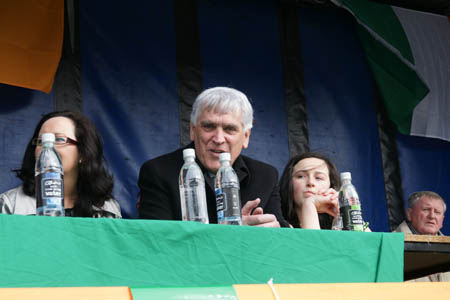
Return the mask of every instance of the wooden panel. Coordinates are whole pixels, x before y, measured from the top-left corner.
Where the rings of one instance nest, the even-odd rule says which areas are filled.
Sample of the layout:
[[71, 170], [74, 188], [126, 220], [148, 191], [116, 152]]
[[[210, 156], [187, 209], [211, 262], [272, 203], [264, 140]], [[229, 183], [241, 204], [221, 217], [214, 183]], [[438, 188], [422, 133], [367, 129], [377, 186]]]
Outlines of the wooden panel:
[[[427, 299], [432, 296], [433, 300], [446, 300], [450, 299], [450, 283], [412, 282], [406, 282], [402, 283], [352, 283], [330, 284], [275, 284], [274, 287], [279, 298], [285, 300], [293, 299], [313, 300], [362, 300], [360, 299], [369, 300], [389, 299], [402, 300], [420, 300]], [[277, 299], [268, 285], [234, 285], [239, 300], [272, 300]]]
[[54, 300], [58, 299], [71, 300], [77, 300], [81, 299], [88, 300], [131, 300], [132, 298], [130, 290], [128, 287], [67, 287], [65, 288], [0, 288], [0, 299], [17, 300], [37, 299]]
[[445, 272], [450, 271], [450, 236], [413, 235], [405, 234], [404, 263], [404, 280], [409, 280], [421, 277], [440, 272]]
[[446, 243], [450, 244], [450, 236], [438, 236], [424, 235], [420, 235], [406, 234], [405, 237], [405, 242], [423, 242], [442, 243]]

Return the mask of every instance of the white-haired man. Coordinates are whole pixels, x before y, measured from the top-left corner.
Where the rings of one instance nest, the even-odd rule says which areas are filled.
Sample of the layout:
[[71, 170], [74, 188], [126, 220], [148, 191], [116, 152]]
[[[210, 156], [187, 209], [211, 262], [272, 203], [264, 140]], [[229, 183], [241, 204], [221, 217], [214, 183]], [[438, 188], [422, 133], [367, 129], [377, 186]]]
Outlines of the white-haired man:
[[[393, 231], [398, 232], [403, 232], [407, 234], [438, 235], [443, 235], [440, 231], [443, 225], [444, 215], [446, 208], [446, 204], [443, 198], [435, 192], [427, 191], [419, 191], [411, 194], [408, 198], [407, 220], [404, 221]], [[416, 279], [412, 281], [450, 281], [450, 272], [438, 273]]]
[[[235, 89], [224, 87], [215, 87], [203, 91], [196, 99], [193, 106], [190, 123], [190, 136], [192, 143], [186, 148], [195, 148], [197, 162], [203, 171], [205, 176], [208, 213], [210, 223], [217, 223], [216, 203], [214, 189], [214, 177], [220, 166], [219, 154], [223, 152], [229, 152], [231, 157], [231, 163], [239, 178], [242, 209], [243, 224], [247, 225], [273, 227], [289, 226], [282, 216], [278, 183], [278, 173], [274, 167], [242, 155], [241, 150], [248, 148], [253, 120], [253, 109], [245, 94]], [[176, 151], [148, 161], [141, 168], [139, 177], [140, 197], [139, 214], [140, 218], [152, 219], [181, 220], [181, 207], [179, 197], [178, 176], [183, 163], [182, 148]]]

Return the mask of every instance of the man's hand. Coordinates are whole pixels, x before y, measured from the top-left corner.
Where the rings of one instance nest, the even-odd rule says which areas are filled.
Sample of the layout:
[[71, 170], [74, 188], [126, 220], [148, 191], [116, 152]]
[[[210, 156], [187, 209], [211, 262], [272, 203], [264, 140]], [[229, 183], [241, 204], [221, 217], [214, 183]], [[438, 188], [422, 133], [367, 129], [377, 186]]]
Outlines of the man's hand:
[[[242, 219], [243, 225], [255, 226], [264, 227], [280, 227], [280, 225], [276, 218], [274, 214], [264, 214], [262, 207], [257, 207], [261, 201], [258, 197], [254, 200], [249, 201], [241, 208]], [[252, 211], [253, 209], [253, 213], [251, 213]]]

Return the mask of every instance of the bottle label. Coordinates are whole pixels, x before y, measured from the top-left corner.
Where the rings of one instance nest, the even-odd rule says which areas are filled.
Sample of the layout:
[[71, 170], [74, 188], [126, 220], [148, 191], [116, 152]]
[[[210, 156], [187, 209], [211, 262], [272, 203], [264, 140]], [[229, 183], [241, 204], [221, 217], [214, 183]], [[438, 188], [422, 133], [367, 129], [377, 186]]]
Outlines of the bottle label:
[[344, 230], [359, 231], [363, 231], [363, 220], [360, 205], [351, 205], [349, 206], [345, 206], [340, 208], [343, 219]]
[[35, 177], [36, 185], [36, 214], [38, 215], [59, 216], [64, 215], [64, 193], [63, 178], [63, 174], [56, 172], [51, 172], [47, 173], [41, 173]]
[[240, 198], [239, 189], [235, 187], [225, 187], [224, 186], [222, 196], [223, 194], [223, 206], [224, 216], [225, 218], [230, 217], [239, 217], [241, 216], [240, 211], [241, 210], [240, 205]]
[[224, 194], [222, 193], [222, 189], [216, 189], [216, 207], [218, 212], [224, 210]]
[[42, 198], [61, 198], [62, 196], [63, 188], [63, 183], [61, 178], [61, 174], [53, 172], [49, 173], [44, 173], [41, 179], [41, 194]]
[[223, 222], [224, 218], [224, 196], [222, 192], [222, 189], [219, 188], [215, 190], [216, 195], [216, 205], [218, 222], [219, 224]]
[[[195, 190], [189, 187], [184, 187], [186, 188], [183, 188], [184, 197], [183, 197], [181, 202], [182, 214], [182, 220], [185, 221], [190, 220], [190, 216], [189, 206], [187, 202], [189, 200], [192, 194], [194, 198], [195, 196]], [[195, 199], [194, 199], [195, 201], [197, 200]]]
[[187, 216], [188, 220], [196, 219], [195, 218], [199, 216], [198, 205], [198, 198], [197, 196], [199, 192], [199, 180], [196, 178], [191, 178], [189, 181], [188, 185], [189, 186], [185, 188], [185, 200], [190, 199], [191, 202], [189, 206], [186, 202], [187, 208]]

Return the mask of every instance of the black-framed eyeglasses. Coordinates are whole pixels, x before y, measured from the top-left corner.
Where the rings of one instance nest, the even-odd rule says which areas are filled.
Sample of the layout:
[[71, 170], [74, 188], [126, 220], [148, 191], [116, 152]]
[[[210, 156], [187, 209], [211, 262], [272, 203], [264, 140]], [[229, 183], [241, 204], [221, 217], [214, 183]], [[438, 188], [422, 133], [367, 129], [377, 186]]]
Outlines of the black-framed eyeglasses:
[[[72, 139], [64, 135], [60, 134], [56, 134], [55, 137], [55, 146], [60, 146], [68, 144], [78, 145], [78, 141]], [[38, 138], [34, 138], [32, 141], [32, 145], [37, 146], [42, 146], [42, 140], [39, 136]]]

